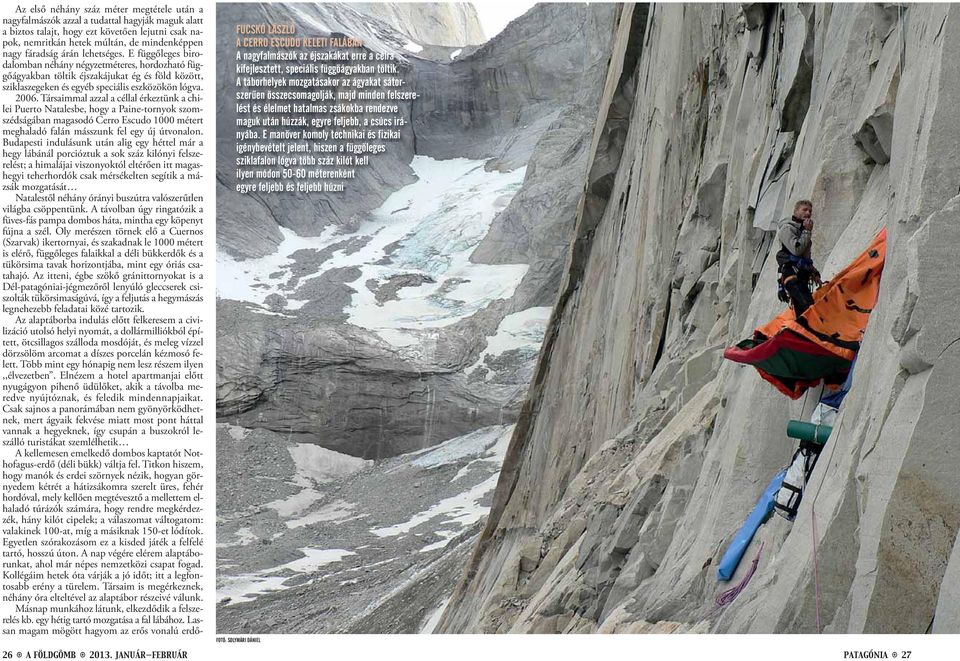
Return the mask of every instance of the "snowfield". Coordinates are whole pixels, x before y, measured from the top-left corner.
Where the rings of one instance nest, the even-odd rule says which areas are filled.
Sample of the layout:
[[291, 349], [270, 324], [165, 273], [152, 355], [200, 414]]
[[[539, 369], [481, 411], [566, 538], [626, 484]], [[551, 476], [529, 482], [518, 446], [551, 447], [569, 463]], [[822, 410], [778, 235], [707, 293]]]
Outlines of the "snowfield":
[[[240, 261], [218, 251], [218, 298], [245, 301], [266, 307], [266, 298], [275, 293], [286, 298], [285, 312], [297, 310], [308, 301], [296, 297], [299, 287], [333, 268], [358, 267], [362, 275], [348, 283], [355, 293], [346, 311], [350, 323], [376, 332], [386, 341], [401, 348], [419, 342], [417, 331], [448, 326], [484, 308], [493, 300], [510, 298], [529, 268], [526, 264], [489, 265], [471, 263], [470, 255], [489, 230], [494, 219], [521, 187], [527, 169], [521, 168], [508, 172], [485, 171], [484, 161], [459, 158], [441, 161], [417, 155], [410, 164], [419, 180], [393, 193], [353, 234], [343, 234], [335, 227], [326, 227], [318, 237], [303, 237], [286, 228], [279, 228], [284, 238], [273, 255]], [[337, 249], [312, 273], [293, 279], [294, 253], [301, 251], [321, 251], [351, 238], [367, 241], [360, 249]], [[381, 285], [398, 275], [422, 276], [422, 284], [399, 288], [396, 300], [379, 301], [367, 285], [370, 281]]]

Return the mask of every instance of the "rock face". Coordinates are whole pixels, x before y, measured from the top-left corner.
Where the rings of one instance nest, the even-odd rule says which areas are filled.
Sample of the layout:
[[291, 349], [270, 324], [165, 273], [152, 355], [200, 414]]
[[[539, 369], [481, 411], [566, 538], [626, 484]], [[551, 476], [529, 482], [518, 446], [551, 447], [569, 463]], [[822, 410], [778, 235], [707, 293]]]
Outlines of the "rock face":
[[[444, 632], [646, 632], [650, 631], [911, 633], [960, 631], [959, 458], [954, 436], [960, 421], [960, 313], [953, 301], [960, 236], [960, 9], [949, 5], [699, 5], [652, 5], [646, 20], [638, 6], [621, 14], [593, 141], [589, 173], [560, 291], [533, 381], [512, 438], [485, 530], [437, 629]], [[808, 418], [817, 399], [789, 401], [760, 379], [754, 370], [721, 360], [722, 348], [734, 344], [783, 308], [776, 298], [776, 268], [768, 228], [800, 197], [814, 202], [814, 258], [825, 278], [837, 273], [886, 225], [890, 243], [880, 293], [856, 365], [855, 380], [794, 523], [775, 516], [760, 529], [729, 585], [716, 580], [718, 560], [772, 476], [789, 461], [795, 445], [784, 436], [787, 420]], [[735, 602], [718, 608], [714, 598], [743, 579], [756, 557], [757, 571]]]
[[409, 36], [414, 42], [439, 46], [456, 47], [481, 44], [486, 40], [474, 7], [469, 3], [351, 3], [352, 8], [364, 14], [380, 19], [398, 31]]
[[396, 355], [360, 330], [321, 324], [310, 330], [271, 316], [243, 314], [239, 319], [229, 313], [237, 310], [237, 304], [223, 304], [218, 318], [219, 346], [218, 366], [221, 377], [218, 390], [218, 417], [241, 427], [269, 429], [291, 435], [299, 442], [314, 442], [333, 450], [367, 458], [387, 457], [424, 447], [501, 420], [501, 402], [481, 395], [481, 389], [469, 389], [455, 367], [425, 366], [397, 359]]
[[494, 39], [467, 55], [443, 62], [418, 61], [417, 66], [417, 84], [422, 96], [415, 105], [413, 118], [417, 139], [417, 152], [438, 158], [467, 157], [498, 157], [498, 167], [511, 169], [526, 162], [532, 149], [544, 131], [570, 103], [596, 107], [596, 87], [581, 82], [603, 80], [614, 6], [545, 3], [536, 5], [522, 17], [512, 22]]
[[[414, 25], [429, 27], [435, 14], [447, 27], [431, 34], [472, 34], [475, 16], [464, 8], [323, 3], [315, 5], [226, 4], [219, 7], [218, 208], [218, 417], [226, 423], [276, 432], [358, 457], [377, 459], [426, 447], [487, 425], [507, 423], [515, 419], [535, 361], [539, 338], [530, 339], [531, 326], [542, 332], [558, 287], [579, 201], [578, 185], [586, 171], [592, 129], [609, 56], [616, 10], [613, 5], [566, 5], [535, 8], [482, 48], [465, 49], [452, 60], [453, 47], [425, 43], [417, 54], [408, 47]], [[363, 39], [366, 47], [402, 58], [405, 78], [421, 96], [407, 107], [412, 129], [371, 167], [361, 169], [351, 195], [242, 195], [230, 190], [234, 169], [234, 24], [293, 21], [304, 34], [342, 33]], [[397, 308], [427, 304], [440, 320]], [[397, 231], [396, 239], [383, 246], [382, 236]], [[407, 318], [391, 327], [379, 320]], [[451, 272], [453, 253], [464, 257]], [[442, 178], [459, 167], [457, 178]]]

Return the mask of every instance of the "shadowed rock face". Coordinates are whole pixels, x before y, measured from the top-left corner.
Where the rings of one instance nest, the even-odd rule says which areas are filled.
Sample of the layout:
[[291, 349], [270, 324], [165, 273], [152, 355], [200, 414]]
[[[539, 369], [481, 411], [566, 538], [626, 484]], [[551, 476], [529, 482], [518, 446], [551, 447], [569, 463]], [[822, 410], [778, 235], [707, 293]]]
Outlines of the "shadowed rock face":
[[486, 40], [474, 7], [469, 3], [351, 3], [352, 8], [366, 15], [378, 18], [419, 44], [426, 44], [456, 48], [464, 46], [481, 44]]
[[[291, 230], [301, 237], [316, 237], [335, 224], [343, 234], [325, 248], [297, 250], [283, 273], [283, 285], [260, 304], [223, 299], [218, 302], [218, 417], [233, 424], [278, 432], [359, 457], [380, 458], [425, 447], [486, 425], [514, 420], [530, 376], [535, 354], [517, 349], [485, 358], [482, 353], [506, 316], [553, 305], [581, 193], [597, 105], [606, 70], [616, 9], [613, 5], [571, 5], [536, 7], [483, 47], [468, 49], [451, 61], [452, 47], [419, 42], [425, 49], [416, 55], [403, 47], [414, 35], [396, 30], [427, 22], [425, 15], [406, 16], [407, 9], [382, 6], [376, 11], [332, 3], [313, 5], [223, 5], [218, 14], [221, 60], [218, 118], [218, 248], [232, 260], [249, 260], [272, 255]], [[409, 87], [422, 95], [408, 110], [414, 127], [355, 182], [355, 193], [343, 196], [305, 195], [242, 196], [230, 190], [233, 175], [232, 26], [238, 22], [293, 21], [305, 33], [339, 32], [362, 38], [370, 49], [402, 56]], [[421, 331], [413, 348], [398, 348], [371, 331], [350, 324], [347, 310], [360, 289], [373, 293], [379, 305], [396, 303], [434, 278], [409, 270], [379, 281], [367, 280], [355, 266], [329, 267], [336, 255], [362, 251], [371, 237], [351, 234], [390, 194], [415, 180], [410, 163], [415, 154], [441, 159], [468, 158], [486, 161], [486, 172], [497, 174], [527, 168], [521, 185], [492, 204], [501, 211], [470, 257], [471, 264], [528, 264], [525, 275], [510, 297], [493, 299], [476, 312], [449, 325]], [[390, 264], [405, 250], [403, 239], [385, 248], [377, 263]], [[473, 20], [465, 14], [450, 27], [455, 33]]]
[[[351, 182], [352, 195], [332, 195], [323, 193], [242, 194], [236, 193], [234, 136], [237, 130], [235, 123], [235, 25], [242, 23], [261, 23], [275, 20], [295, 23], [299, 35], [324, 36], [337, 32], [360, 38], [373, 50], [392, 54], [405, 63], [403, 77], [410, 83], [410, 51], [405, 49], [406, 37], [429, 44], [454, 47], [483, 43], [482, 31], [473, 6], [462, 4], [419, 3], [395, 5], [388, 3], [300, 3], [288, 5], [222, 3], [218, 8], [218, 130], [218, 248], [238, 257], [258, 257], [272, 252], [282, 239], [277, 226], [289, 228], [304, 236], [316, 236], [327, 224], [350, 225], [361, 215], [380, 204], [391, 191], [413, 180], [408, 165], [413, 153], [413, 138], [407, 131], [402, 141], [389, 143], [388, 154], [372, 160], [371, 166], [359, 169], [357, 179]], [[410, 118], [411, 102], [400, 102], [406, 116]]]
[[312, 442], [342, 453], [373, 459], [388, 457], [426, 447], [477, 428], [502, 422], [502, 403], [478, 388], [470, 390], [455, 367], [434, 366], [417, 370], [416, 365], [399, 359], [366, 332], [322, 324], [307, 331], [271, 316], [257, 315], [241, 310], [238, 318], [232, 318], [229, 312], [239, 306], [223, 304], [218, 315], [218, 329], [222, 328], [218, 340], [218, 417], [239, 427], [268, 429], [292, 435], [299, 443]]
[[[960, 311], [948, 302], [956, 286], [960, 191], [960, 9], [946, 5], [914, 5], [898, 10], [869, 5], [726, 5], [653, 5], [648, 19], [626, 12], [618, 29], [592, 151], [608, 137], [621, 146], [590, 155], [587, 198], [577, 220], [566, 271], [530, 391], [504, 463], [492, 509], [475, 554], [437, 629], [446, 632], [815, 632], [887, 633], [960, 632], [960, 570], [957, 426], [960, 421]], [[825, 278], [839, 272], [886, 225], [890, 240], [879, 300], [862, 344], [854, 382], [794, 523], [775, 516], [761, 528], [729, 585], [715, 580], [719, 559], [772, 476], [789, 461], [796, 444], [785, 438], [786, 422], [809, 417], [816, 399], [788, 401], [747, 368], [721, 361], [722, 348], [734, 344], [783, 308], [776, 298], [776, 268], [766, 230], [799, 198], [814, 200], [814, 258]], [[715, 597], [742, 580], [756, 557], [757, 571], [732, 606], [716, 608]]]
[[461, 157], [496, 158], [496, 166], [512, 169], [526, 162], [533, 147], [544, 131], [566, 106], [572, 103], [596, 107], [596, 87], [583, 81], [601, 81], [605, 72], [614, 5], [569, 5], [544, 3], [536, 5], [526, 14], [506, 27], [497, 37], [471, 53], [443, 63], [421, 61], [417, 62], [417, 86], [424, 94], [414, 105], [413, 119], [417, 138], [417, 152], [440, 158]]

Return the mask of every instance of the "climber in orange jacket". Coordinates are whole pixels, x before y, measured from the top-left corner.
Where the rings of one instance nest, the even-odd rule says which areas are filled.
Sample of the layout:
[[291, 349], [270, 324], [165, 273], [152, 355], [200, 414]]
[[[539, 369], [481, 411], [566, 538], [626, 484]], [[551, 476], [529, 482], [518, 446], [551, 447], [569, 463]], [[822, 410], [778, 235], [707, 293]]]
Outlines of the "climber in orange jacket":
[[811, 256], [813, 222], [812, 218], [813, 204], [808, 200], [799, 200], [795, 205], [793, 216], [780, 221], [777, 234], [781, 247], [776, 256], [780, 274], [778, 296], [782, 302], [790, 302], [798, 318], [814, 301], [808, 284], [811, 280], [818, 286], [822, 286], [822, 280], [819, 272], [814, 266]]

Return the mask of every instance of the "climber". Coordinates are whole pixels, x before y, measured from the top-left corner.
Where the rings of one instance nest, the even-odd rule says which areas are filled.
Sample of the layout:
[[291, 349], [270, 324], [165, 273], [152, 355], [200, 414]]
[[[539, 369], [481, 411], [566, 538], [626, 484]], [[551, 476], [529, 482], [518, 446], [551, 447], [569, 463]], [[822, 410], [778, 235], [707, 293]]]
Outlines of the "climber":
[[781, 247], [776, 256], [780, 272], [778, 298], [782, 301], [791, 303], [798, 318], [813, 303], [813, 299], [809, 286], [810, 279], [819, 287], [822, 283], [820, 273], [814, 266], [810, 255], [813, 225], [812, 216], [813, 204], [808, 200], [801, 200], [796, 203], [792, 217], [780, 221], [777, 236], [781, 243]]
[[735, 362], [754, 366], [761, 377], [791, 399], [798, 399], [808, 389], [822, 383], [838, 385], [845, 382], [859, 350], [872, 311], [877, 303], [886, 254], [887, 232], [885, 227], [875, 237], [867, 249], [820, 288], [815, 294], [815, 301], [808, 311], [798, 318], [793, 308], [786, 309], [770, 321], [756, 328], [752, 336], [724, 350], [724, 358]]

